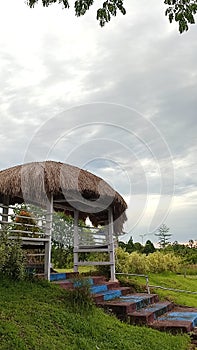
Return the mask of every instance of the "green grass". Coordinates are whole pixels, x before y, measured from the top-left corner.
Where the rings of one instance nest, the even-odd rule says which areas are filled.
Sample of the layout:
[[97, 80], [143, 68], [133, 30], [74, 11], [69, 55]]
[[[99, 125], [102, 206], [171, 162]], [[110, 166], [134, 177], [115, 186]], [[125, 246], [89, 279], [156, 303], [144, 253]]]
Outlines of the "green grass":
[[[79, 273], [88, 273], [93, 274], [91, 273], [96, 273], [97, 271], [95, 266], [79, 266], [78, 269]], [[54, 268], [55, 270], [55, 271], [64, 273], [65, 272], [73, 272], [73, 268], [67, 269], [63, 268], [65, 269], [58, 269]]]
[[188, 265], [183, 265], [179, 268], [179, 272], [184, 275], [193, 275], [197, 276], [197, 264], [192, 264]]
[[[152, 285], [165, 287], [190, 291], [197, 292], [197, 276], [192, 275], [184, 277], [184, 275], [178, 275], [174, 273], [168, 272], [162, 273], [149, 274], [149, 284]], [[197, 307], [197, 294], [192, 295], [192, 294], [176, 292], [155, 288], [150, 291], [159, 295], [163, 299], [167, 299], [176, 303], [176, 304], [189, 306], [192, 307]], [[139, 289], [142, 285], [145, 289], [145, 279], [138, 277], [130, 277], [130, 283], [135, 285]]]
[[184, 335], [175, 336], [153, 330], [148, 328], [131, 326], [120, 322], [114, 317], [108, 315], [98, 308], [92, 307], [89, 311], [82, 307], [78, 312], [71, 304], [71, 299], [68, 292], [59, 289], [59, 287], [46, 282], [11, 282], [4, 280], [0, 280], [0, 350], [51, 350], [56, 349], [61, 350], [104, 350], [108, 349], [129, 350], [184, 350], [189, 349], [189, 337]]

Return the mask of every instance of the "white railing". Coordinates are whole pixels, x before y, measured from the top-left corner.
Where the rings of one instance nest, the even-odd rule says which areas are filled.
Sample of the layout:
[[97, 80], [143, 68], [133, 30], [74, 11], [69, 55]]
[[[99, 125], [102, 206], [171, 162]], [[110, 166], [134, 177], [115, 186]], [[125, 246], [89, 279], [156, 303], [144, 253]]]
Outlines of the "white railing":
[[197, 294], [197, 292], [194, 292], [186, 290], [177, 289], [166, 287], [151, 285], [149, 285], [149, 287], [153, 288], [164, 289], [162, 290], [167, 290], [175, 292], [184, 293], [193, 294]]
[[184, 293], [192, 294], [196, 295], [197, 293], [197, 292], [190, 291], [186, 290], [176, 289], [168, 287], [164, 287], [160, 286], [152, 285], [149, 284], [149, 279], [148, 275], [141, 274], [137, 274], [121, 273], [116, 273], [116, 275], [135, 276], [133, 277], [144, 277], [146, 280], [146, 289], [148, 294], [150, 294], [150, 288], [156, 289], [156, 288], [164, 290], [167, 290], [175, 292]]
[[150, 294], [150, 288], [148, 275], [141, 274], [137, 274], [121, 273], [116, 273], [116, 275], [124, 275], [129, 276], [140, 277], [144, 277], [146, 280], [146, 289], [148, 294]]

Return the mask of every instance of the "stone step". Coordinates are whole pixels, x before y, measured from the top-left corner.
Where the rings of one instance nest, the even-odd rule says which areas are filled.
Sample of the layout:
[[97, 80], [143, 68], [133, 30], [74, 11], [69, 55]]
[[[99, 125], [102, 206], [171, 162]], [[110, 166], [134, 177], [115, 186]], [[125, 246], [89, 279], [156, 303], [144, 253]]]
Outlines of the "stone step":
[[[84, 283], [85, 284], [87, 283], [90, 287], [93, 294], [108, 290], [109, 289], [118, 288], [119, 286], [119, 282], [106, 282], [106, 278], [103, 276], [82, 277], [81, 276], [79, 280], [78, 281], [75, 275], [71, 274], [70, 276], [64, 273], [59, 273], [57, 274], [53, 274], [51, 278], [51, 282], [54, 284], [58, 284], [61, 288], [66, 289], [72, 289], [78, 286], [80, 286]], [[71, 277], [70, 278], [70, 279], [67, 278]]]
[[103, 284], [94, 284], [91, 288], [91, 293], [93, 294], [100, 293], [104, 292], [108, 290], [116, 289], [120, 288], [120, 286], [118, 282], [106, 282]]
[[94, 300], [97, 305], [114, 314], [123, 321], [129, 322], [130, 324], [147, 325], [153, 328], [160, 330], [175, 332], [179, 331], [184, 332], [193, 332], [193, 342], [196, 342], [197, 312], [197, 308], [181, 307], [174, 307], [173, 303], [168, 301], [160, 302], [159, 301], [158, 295], [154, 294], [140, 293], [135, 293], [131, 294], [131, 287], [121, 287], [118, 282], [106, 281], [104, 276], [81, 277], [77, 280], [78, 273], [51, 273], [51, 280], [54, 284], [58, 284], [62, 288], [71, 290], [78, 286], [83, 285], [83, 281], [89, 284], [92, 295]]
[[72, 289], [74, 288], [73, 283], [72, 281], [68, 280], [60, 280], [58, 281], [54, 281], [53, 284], [56, 284], [60, 286], [60, 288], [65, 289], [73, 290]]
[[173, 303], [168, 301], [164, 301], [166, 302], [159, 302], [152, 304], [147, 307], [141, 309], [137, 311], [135, 311], [128, 313], [128, 320], [130, 324], [136, 324], [141, 325], [145, 324], [147, 325], [155, 321], [160, 316], [173, 309]]
[[56, 281], [67, 280], [72, 278], [76, 278], [79, 274], [76, 272], [69, 272], [67, 273], [51, 273], [50, 276], [50, 280], [51, 282]]
[[[75, 283], [76, 285], [81, 283], [82, 280], [86, 281], [91, 285], [104, 283], [106, 282], [106, 278], [103, 276], [81, 277], [81, 275], [78, 282], [77, 278], [79, 277], [79, 274], [77, 273], [54, 273], [50, 275], [50, 281], [54, 283], [60, 284], [68, 281], [74, 284]], [[110, 283], [112, 282], [107, 282]]]
[[107, 301], [102, 301], [104, 300], [97, 301], [97, 304], [109, 312], [110, 312], [116, 315], [119, 319], [123, 320], [127, 320], [127, 315], [132, 312], [139, 310], [142, 308], [147, 306], [156, 302], [158, 302], [158, 295], [154, 294], [147, 294], [143, 293], [133, 294], [128, 294], [131, 291], [127, 290], [128, 295], [121, 295], [119, 299]]
[[99, 304], [103, 302], [116, 299], [129, 293], [130, 292], [130, 288], [128, 287], [118, 287], [120, 288], [111, 289], [107, 289], [107, 290], [100, 293], [99, 292], [94, 294], [93, 293], [93, 298], [96, 304]]
[[168, 330], [173, 331], [190, 332], [195, 329], [196, 326], [197, 328], [197, 309], [193, 308], [181, 307], [176, 307], [170, 312], [169, 312], [158, 318], [158, 320], [152, 323], [151, 327], [152, 327], [159, 330], [170, 331]]

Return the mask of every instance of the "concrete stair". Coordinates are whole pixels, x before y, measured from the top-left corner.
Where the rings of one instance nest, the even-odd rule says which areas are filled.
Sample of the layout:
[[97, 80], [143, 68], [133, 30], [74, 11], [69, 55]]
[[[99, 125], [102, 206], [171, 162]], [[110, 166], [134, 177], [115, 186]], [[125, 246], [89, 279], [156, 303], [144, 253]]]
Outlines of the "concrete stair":
[[[96, 304], [100, 303], [101, 302], [115, 299], [127, 294], [127, 293], [131, 291], [129, 287], [120, 287], [120, 286], [119, 282], [114, 282], [106, 281], [106, 280], [104, 276], [92, 276], [90, 277], [84, 278], [85, 283], [87, 283], [90, 285], [90, 289], [92, 294], [92, 296]], [[59, 285], [61, 288], [66, 289], [73, 289], [83, 283], [79, 280], [77, 280], [77, 275], [72, 273], [73, 274], [60, 273], [52, 274], [51, 275], [50, 281], [54, 283]]]
[[157, 320], [153, 322], [151, 326], [156, 329], [161, 330], [168, 331], [168, 330], [177, 332], [176, 331], [178, 330], [189, 333], [195, 330], [197, 326], [197, 309], [195, 308], [183, 307], [174, 307], [171, 311], [159, 317], [158, 318]]
[[[173, 302], [165, 301], [159, 301], [158, 295], [154, 294], [138, 293], [131, 293], [131, 289], [128, 287], [121, 287], [119, 282], [114, 282], [106, 281], [105, 277], [101, 276], [93, 276], [83, 279], [89, 284], [93, 299], [98, 306], [101, 307], [107, 311], [114, 314], [121, 320], [131, 324], [143, 325], [147, 325], [157, 330], [177, 332], [193, 332], [196, 340], [197, 314], [197, 308], [181, 307], [174, 306]], [[77, 273], [61, 274], [55, 273], [51, 275], [51, 282], [58, 284], [61, 288], [68, 289], [73, 289], [83, 283], [81, 279], [77, 280]]]

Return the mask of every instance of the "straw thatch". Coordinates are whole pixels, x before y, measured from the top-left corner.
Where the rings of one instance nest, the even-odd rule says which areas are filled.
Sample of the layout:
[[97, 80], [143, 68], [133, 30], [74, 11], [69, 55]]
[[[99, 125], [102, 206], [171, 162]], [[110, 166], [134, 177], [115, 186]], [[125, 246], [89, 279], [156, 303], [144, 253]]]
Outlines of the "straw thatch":
[[0, 202], [5, 204], [5, 196], [9, 196], [9, 204], [23, 203], [23, 202], [41, 205], [46, 203], [51, 193], [53, 194], [55, 210], [72, 210], [74, 207], [80, 211], [80, 218], [84, 219], [89, 216], [94, 225], [103, 224], [107, 219], [107, 210], [110, 206], [113, 210], [114, 222], [114, 228], [116, 233], [121, 232], [123, 224], [126, 220], [125, 210], [127, 206], [123, 198], [115, 191], [105, 181], [89, 172], [70, 165], [52, 161], [35, 162], [24, 164], [0, 171]]

